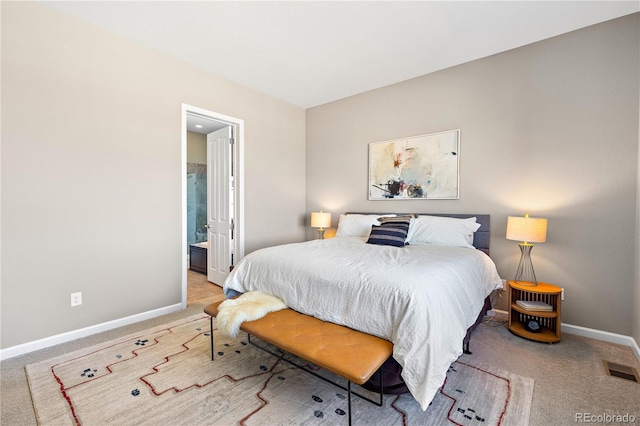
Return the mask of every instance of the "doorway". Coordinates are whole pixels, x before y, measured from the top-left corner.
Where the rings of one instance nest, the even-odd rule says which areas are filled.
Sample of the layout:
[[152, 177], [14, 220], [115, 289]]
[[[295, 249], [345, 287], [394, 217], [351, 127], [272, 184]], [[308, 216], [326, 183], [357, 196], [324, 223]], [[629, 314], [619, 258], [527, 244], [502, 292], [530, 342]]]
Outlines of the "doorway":
[[[189, 242], [193, 232], [196, 237], [205, 234], [211, 235], [208, 228], [213, 224], [219, 227], [220, 208], [228, 213], [229, 238], [224, 242], [229, 246], [221, 247], [219, 243], [207, 252], [214, 261], [207, 264], [214, 266], [207, 281], [212, 281], [211, 277], [215, 276], [217, 281], [221, 281], [224, 277], [244, 255], [244, 251], [243, 170], [244, 121], [239, 119], [189, 105], [183, 104], [182, 109], [182, 248], [182, 277], [181, 281], [182, 307], [185, 308], [193, 297], [189, 295], [190, 277], [200, 284], [207, 284], [206, 277], [189, 270], [188, 254], [193, 248]], [[187, 155], [188, 135], [192, 137], [194, 133], [202, 134], [208, 141], [221, 130], [228, 133], [227, 147], [206, 154], [207, 186], [206, 220], [200, 219], [195, 220], [195, 225], [190, 219], [194, 217], [193, 192], [193, 184], [188, 177]], [[224, 171], [220, 172], [220, 164], [229, 165]], [[217, 293], [221, 294], [220, 289], [215, 286]], [[219, 179], [226, 174], [227, 179]], [[198, 242], [207, 246], [208, 242]], [[214, 283], [222, 286], [222, 281]], [[210, 143], [206, 142], [208, 152]], [[222, 207], [219, 200], [224, 200]]]

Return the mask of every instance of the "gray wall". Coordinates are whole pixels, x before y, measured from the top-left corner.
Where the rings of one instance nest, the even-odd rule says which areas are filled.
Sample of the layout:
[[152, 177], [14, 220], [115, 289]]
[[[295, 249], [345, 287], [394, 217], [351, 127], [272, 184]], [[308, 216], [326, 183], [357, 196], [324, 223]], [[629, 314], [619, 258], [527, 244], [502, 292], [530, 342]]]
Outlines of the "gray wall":
[[[483, 59], [307, 110], [307, 189], [307, 211], [323, 209], [334, 213], [334, 227], [341, 211], [401, 211], [481, 213], [492, 214], [492, 256], [502, 277], [512, 278], [520, 256], [517, 243], [505, 239], [506, 216], [530, 214], [549, 218], [547, 243], [537, 244], [531, 253], [538, 279], [566, 288], [562, 321], [568, 323], [631, 336], [637, 254], [635, 247], [638, 174], [640, 46], [639, 13]], [[367, 161], [368, 143], [453, 129], [461, 129], [460, 200], [394, 201], [367, 201]], [[507, 308], [503, 300], [497, 306]]]
[[[304, 229], [299, 219], [305, 214], [304, 110], [246, 88], [103, 31], [32, 2], [2, 2], [2, 47], [2, 150], [1, 169], [2, 195], [1, 347], [4, 348], [179, 303], [181, 296], [181, 103], [185, 103], [245, 120], [245, 232], [247, 253], [263, 246], [304, 239]], [[83, 292], [83, 306], [70, 308], [70, 292]]]

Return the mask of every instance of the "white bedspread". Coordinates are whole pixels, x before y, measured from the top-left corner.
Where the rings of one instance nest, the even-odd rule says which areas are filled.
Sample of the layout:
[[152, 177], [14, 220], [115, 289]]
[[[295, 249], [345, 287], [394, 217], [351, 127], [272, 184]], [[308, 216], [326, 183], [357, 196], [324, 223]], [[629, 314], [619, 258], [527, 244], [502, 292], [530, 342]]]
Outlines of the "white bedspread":
[[425, 410], [444, 381], [448, 367], [462, 354], [462, 342], [468, 328], [474, 323], [482, 308], [485, 298], [494, 290], [502, 287], [495, 265], [487, 255], [476, 249], [431, 245], [411, 245], [400, 248], [367, 244], [364, 239], [352, 237], [341, 237], [265, 248], [247, 255], [234, 269], [224, 284], [225, 294], [230, 289], [242, 292], [259, 290], [281, 298], [290, 308], [323, 320], [347, 326], [391, 341], [394, 345], [393, 356], [403, 368], [402, 376], [413, 396]]

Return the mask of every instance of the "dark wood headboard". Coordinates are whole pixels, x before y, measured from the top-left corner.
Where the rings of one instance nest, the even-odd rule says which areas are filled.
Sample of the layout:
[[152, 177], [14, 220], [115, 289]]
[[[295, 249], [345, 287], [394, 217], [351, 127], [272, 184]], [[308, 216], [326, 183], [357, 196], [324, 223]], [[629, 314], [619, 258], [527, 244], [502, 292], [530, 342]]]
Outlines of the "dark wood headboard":
[[[458, 218], [464, 219], [471, 217], [476, 217], [477, 222], [482, 226], [475, 232], [474, 237], [473, 246], [489, 255], [490, 255], [490, 214], [447, 214], [425, 213], [393, 213], [398, 215], [409, 214], [415, 214], [435, 216]], [[348, 212], [347, 214], [365, 214], [369, 215], [376, 214], [384, 214], [386, 213], [370, 212]]]

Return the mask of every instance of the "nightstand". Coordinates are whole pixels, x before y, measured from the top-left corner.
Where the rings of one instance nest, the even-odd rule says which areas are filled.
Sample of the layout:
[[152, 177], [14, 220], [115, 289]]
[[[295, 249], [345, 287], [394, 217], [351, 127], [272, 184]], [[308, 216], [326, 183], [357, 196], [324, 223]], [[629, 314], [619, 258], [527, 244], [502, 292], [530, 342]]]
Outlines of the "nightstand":
[[[552, 284], [540, 282], [535, 286], [530, 286], [518, 284], [513, 281], [509, 281], [509, 298], [508, 321], [508, 329], [513, 333], [517, 335], [534, 341], [545, 342], [550, 344], [559, 341], [561, 336], [561, 288]], [[516, 303], [518, 301], [527, 301], [542, 302], [551, 306], [551, 311], [526, 309]], [[540, 332], [531, 332], [525, 328], [525, 323], [530, 320], [536, 320], [542, 328]]]

